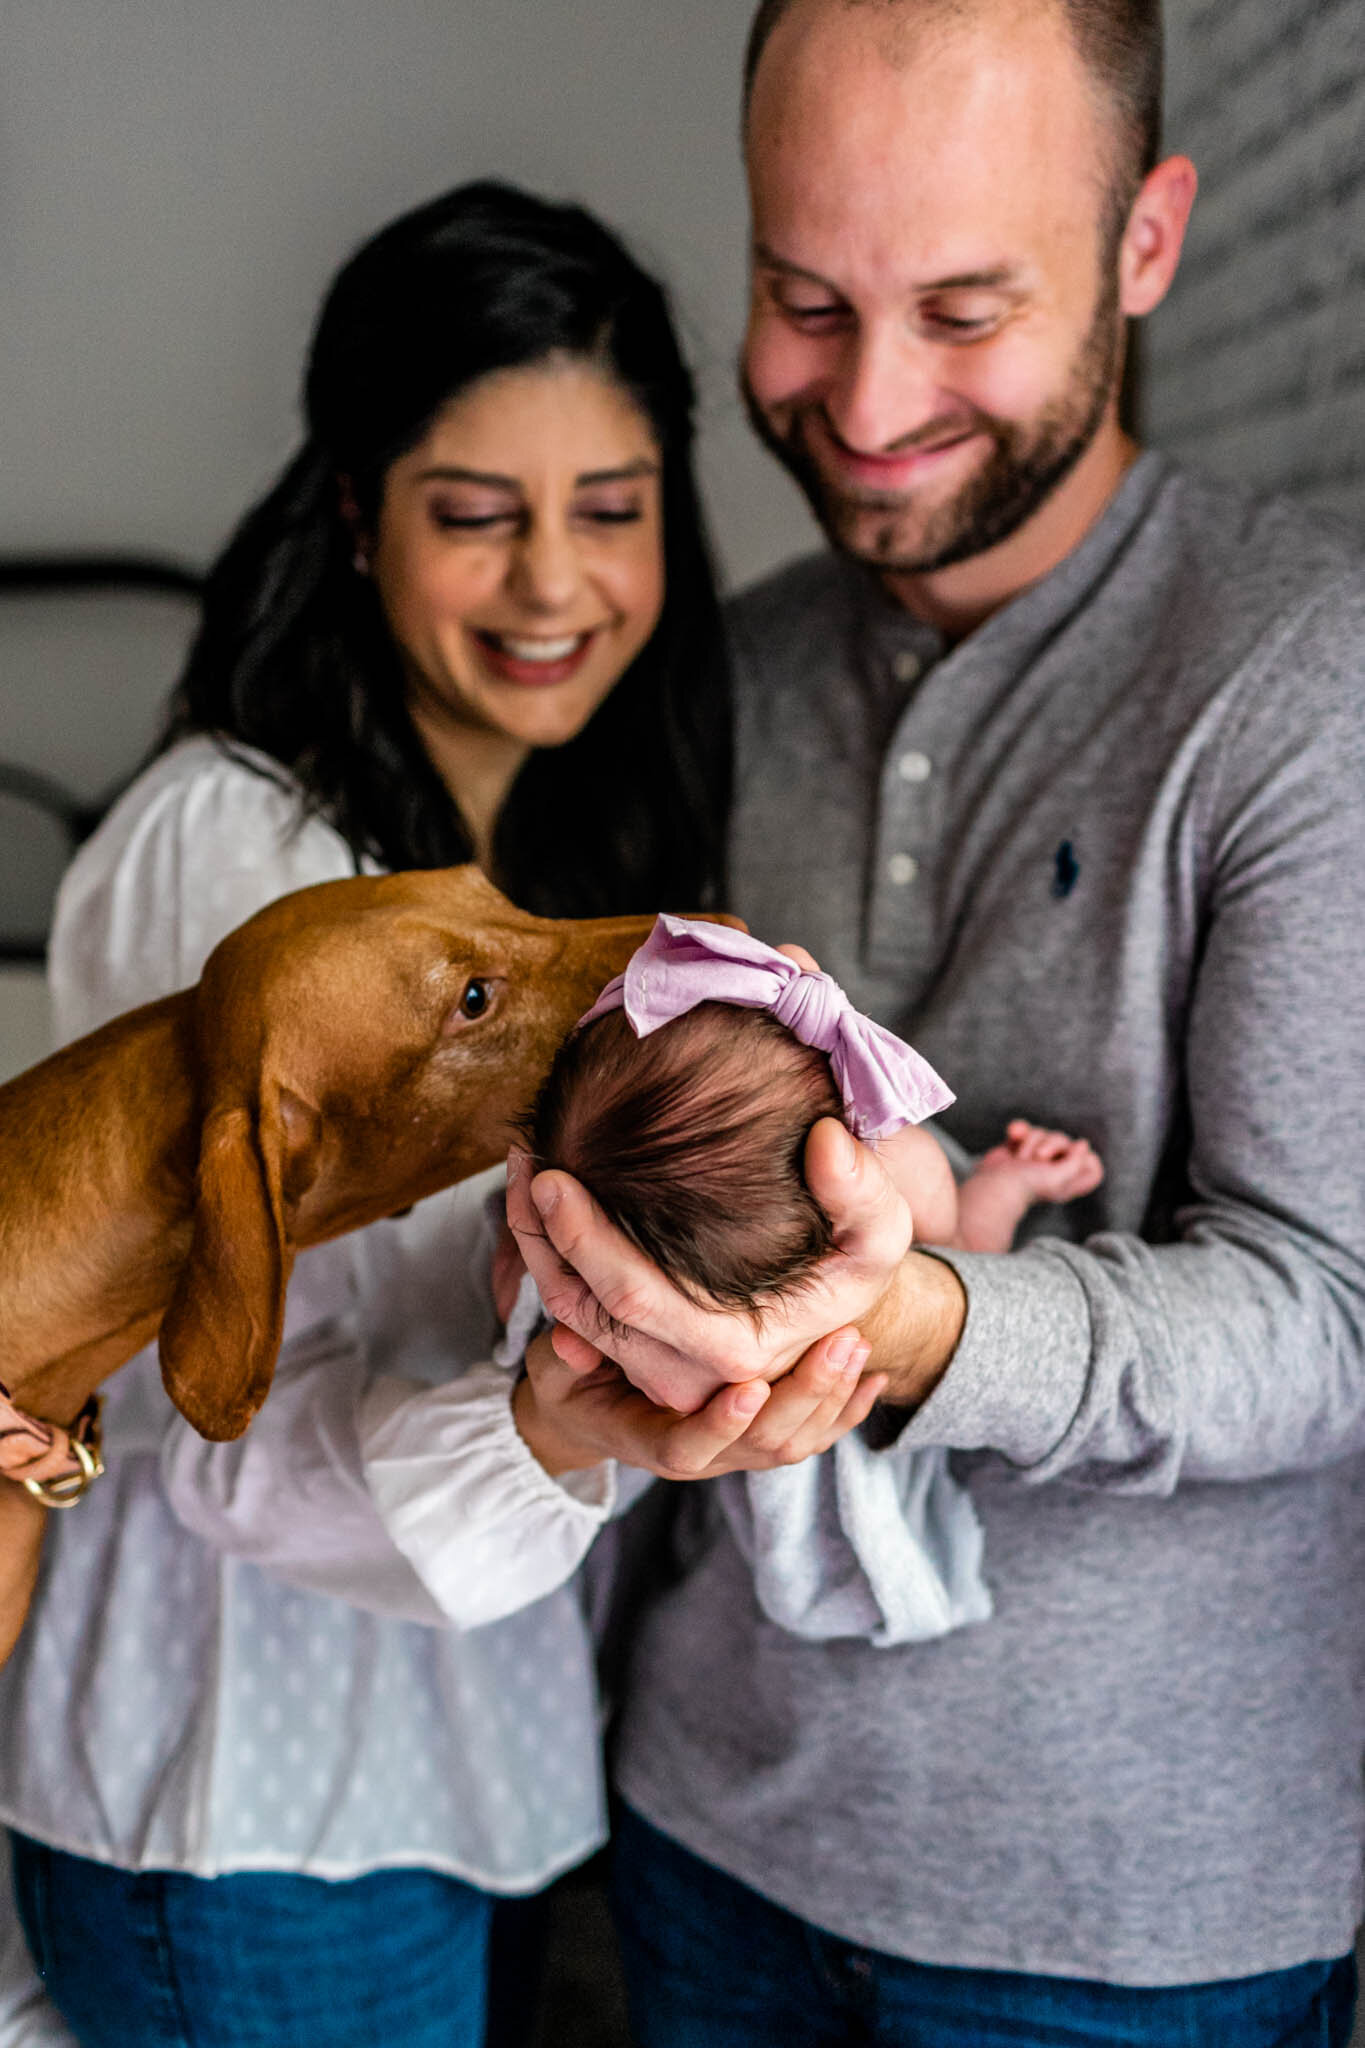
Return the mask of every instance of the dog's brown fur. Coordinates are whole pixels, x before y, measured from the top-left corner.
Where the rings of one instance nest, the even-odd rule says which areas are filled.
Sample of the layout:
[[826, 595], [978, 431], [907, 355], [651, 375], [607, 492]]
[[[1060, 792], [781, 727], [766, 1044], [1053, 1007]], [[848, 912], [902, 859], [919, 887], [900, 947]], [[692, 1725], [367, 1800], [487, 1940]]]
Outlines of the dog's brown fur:
[[[174, 1403], [205, 1436], [222, 1440], [242, 1433], [267, 1394], [279, 1347], [285, 1290], [295, 1251], [388, 1215], [498, 1161], [567, 1031], [647, 934], [651, 918], [552, 922], [520, 913], [472, 867], [331, 882], [280, 899], [222, 941], [196, 987], [118, 1018], [0, 1089], [0, 1376], [26, 1411], [66, 1423], [102, 1380], [159, 1333], [163, 1378]], [[15, 1483], [0, 1483], [0, 1663], [18, 1635], [36, 1572], [46, 1511]], [[482, 1010], [470, 983], [490, 991]]]

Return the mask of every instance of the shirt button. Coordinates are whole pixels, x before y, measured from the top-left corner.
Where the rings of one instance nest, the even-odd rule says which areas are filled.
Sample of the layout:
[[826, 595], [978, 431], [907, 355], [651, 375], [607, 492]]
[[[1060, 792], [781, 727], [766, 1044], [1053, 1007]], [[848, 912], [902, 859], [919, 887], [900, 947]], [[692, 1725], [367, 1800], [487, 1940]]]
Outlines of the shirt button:
[[901, 779], [909, 783], [920, 783], [928, 779], [932, 771], [932, 764], [930, 758], [919, 750], [909, 750], [900, 757], [897, 764], [897, 770]]
[[923, 672], [925, 664], [921, 657], [912, 649], [904, 649], [896, 654], [892, 662], [893, 673], [896, 679], [903, 684], [911, 684], [918, 680]]
[[891, 856], [887, 864], [887, 870], [891, 881], [897, 885], [904, 886], [913, 882], [918, 872], [918, 862], [907, 853], [897, 853]]

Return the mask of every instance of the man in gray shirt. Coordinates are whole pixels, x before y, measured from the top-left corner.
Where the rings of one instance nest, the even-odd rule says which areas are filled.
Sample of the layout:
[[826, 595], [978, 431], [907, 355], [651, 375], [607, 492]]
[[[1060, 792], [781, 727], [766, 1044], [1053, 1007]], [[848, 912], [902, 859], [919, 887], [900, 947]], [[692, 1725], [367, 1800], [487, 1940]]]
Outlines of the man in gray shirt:
[[[733, 899], [762, 937], [802, 939], [861, 1005], [908, 1035], [958, 1091], [948, 1130], [974, 1150], [1017, 1113], [1088, 1136], [1106, 1159], [1106, 1185], [1078, 1209], [1041, 1215], [1010, 1256], [907, 1253], [908, 1221], [872, 1157], [826, 1123], [812, 1136], [807, 1172], [845, 1247], [799, 1317], [760, 1331], [681, 1303], [561, 1175], [512, 1190], [527, 1258], [562, 1329], [536, 1389], [584, 1446], [683, 1475], [732, 1472], [814, 1403], [826, 1426], [872, 1349], [882, 1458], [947, 1446], [982, 1519], [995, 1618], [917, 1647], [800, 1639], [765, 1618], [718, 1487], [702, 1489], [681, 1576], [645, 1619], [619, 1739], [625, 1939], [644, 2044], [1097, 2042], [1344, 2043], [1360, 1895], [1365, 1681], [1365, 1175], [1356, 1123], [1365, 1093], [1365, 578], [1351, 546], [1286, 505], [1256, 506], [1131, 446], [1117, 419], [1124, 322], [1158, 304], [1174, 272], [1195, 178], [1184, 159], [1156, 160], [1158, 26], [1147, 0], [764, 0], [755, 28], [746, 134], [756, 239], [745, 378], [757, 429], [804, 486], [833, 546], [740, 599], [734, 611], [740, 726]], [[645, 1390], [690, 1372], [698, 1406], [679, 1453], [644, 1402], [588, 1371], [604, 1349]], [[733, 1447], [737, 1402], [767, 1395]], [[715, 1461], [697, 1446], [715, 1416]]]

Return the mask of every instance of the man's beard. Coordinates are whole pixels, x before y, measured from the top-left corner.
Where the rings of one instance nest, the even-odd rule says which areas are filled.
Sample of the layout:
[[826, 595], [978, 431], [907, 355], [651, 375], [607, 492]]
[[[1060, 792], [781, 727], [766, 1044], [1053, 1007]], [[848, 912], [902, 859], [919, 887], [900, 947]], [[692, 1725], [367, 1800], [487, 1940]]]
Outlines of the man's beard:
[[[776, 428], [758, 405], [745, 373], [741, 373], [741, 389], [755, 434], [798, 483], [832, 545], [881, 572], [924, 575], [965, 561], [1003, 542], [1027, 522], [1070, 473], [1095, 438], [1117, 384], [1121, 362], [1117, 281], [1111, 273], [1090, 329], [1075, 358], [1062, 396], [1029, 422], [1009, 422], [973, 408], [968, 431], [989, 436], [993, 452], [957, 496], [928, 517], [913, 552], [903, 553], [899, 530], [907, 514], [914, 515], [914, 496], [841, 491], [832, 485], [804, 444], [801, 410], [795, 411], [784, 429]], [[882, 515], [871, 541], [858, 538], [860, 527]], [[933, 422], [923, 438], [932, 447], [941, 429]], [[907, 451], [915, 445], [913, 435], [904, 444]]]

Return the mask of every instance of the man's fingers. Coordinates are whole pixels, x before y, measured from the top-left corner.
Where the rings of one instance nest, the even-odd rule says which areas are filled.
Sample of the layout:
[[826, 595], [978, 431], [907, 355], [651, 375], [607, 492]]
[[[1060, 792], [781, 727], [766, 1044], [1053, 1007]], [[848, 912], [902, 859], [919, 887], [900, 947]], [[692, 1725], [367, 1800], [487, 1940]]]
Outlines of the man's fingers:
[[564, 1261], [544, 1224], [531, 1195], [530, 1162], [526, 1154], [513, 1150], [508, 1158], [507, 1219], [525, 1265], [535, 1281], [544, 1304], [552, 1319], [590, 1338], [601, 1319], [597, 1304], [579, 1274]]
[[744, 1437], [772, 1397], [772, 1389], [763, 1382], [751, 1381], [725, 1387], [694, 1415], [670, 1419], [662, 1418], [656, 1449], [662, 1475], [679, 1480], [703, 1477]]
[[803, 971], [809, 973], [819, 973], [818, 963], [812, 954], [804, 947], [794, 943], [783, 943], [775, 949], [790, 959]]
[[912, 1224], [909, 1208], [872, 1151], [854, 1140], [844, 1126], [833, 1118], [823, 1118], [814, 1125], [806, 1145], [804, 1171], [809, 1190], [829, 1218], [840, 1250], [861, 1265], [889, 1270], [901, 1261], [911, 1242]]
[[767, 1384], [755, 1381], [724, 1388], [695, 1414], [684, 1416], [655, 1405], [630, 1385], [616, 1368], [608, 1366], [577, 1379], [557, 1358], [548, 1363], [542, 1357], [532, 1369], [538, 1398], [543, 1396], [550, 1408], [573, 1412], [575, 1435], [593, 1445], [600, 1456], [614, 1456], [630, 1464], [674, 1480], [690, 1480], [735, 1467], [732, 1450], [771, 1396]]
[[758, 1459], [774, 1462], [795, 1462], [808, 1453], [803, 1447], [821, 1436], [842, 1412], [869, 1357], [869, 1347], [854, 1329], [835, 1331], [811, 1346], [792, 1369], [772, 1384], [772, 1396], [746, 1438], [744, 1448]]
[[562, 1260], [579, 1276], [590, 1293], [614, 1321], [633, 1328], [646, 1326], [658, 1309], [657, 1271], [607, 1219], [590, 1193], [571, 1175], [555, 1170], [538, 1174], [531, 1183], [530, 1196], [545, 1233]]

